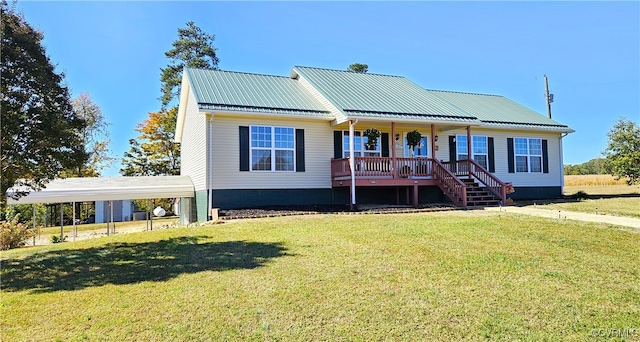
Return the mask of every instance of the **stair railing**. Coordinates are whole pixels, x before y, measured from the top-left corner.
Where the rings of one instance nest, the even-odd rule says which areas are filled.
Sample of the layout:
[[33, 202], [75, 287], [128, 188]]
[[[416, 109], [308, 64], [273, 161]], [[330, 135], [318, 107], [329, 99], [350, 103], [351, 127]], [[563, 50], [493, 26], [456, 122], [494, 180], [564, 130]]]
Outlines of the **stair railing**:
[[474, 160], [466, 160], [468, 163], [468, 170], [470, 175], [476, 179], [501, 200], [503, 205], [506, 203], [506, 191], [507, 187], [505, 183], [488, 171]]
[[466, 184], [463, 182], [439, 161], [437, 159], [433, 159], [433, 175], [442, 191], [455, 203], [460, 206], [465, 207], [467, 206], [467, 191]]

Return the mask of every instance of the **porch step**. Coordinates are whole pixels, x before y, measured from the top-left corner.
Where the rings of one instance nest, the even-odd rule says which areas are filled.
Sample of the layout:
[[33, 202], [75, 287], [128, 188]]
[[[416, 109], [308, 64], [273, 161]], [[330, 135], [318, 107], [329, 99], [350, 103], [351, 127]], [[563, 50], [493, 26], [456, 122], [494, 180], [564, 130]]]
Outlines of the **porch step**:
[[468, 178], [464, 178], [460, 180], [462, 180], [465, 184], [467, 188], [467, 207], [495, 206], [497, 206], [500, 204], [500, 200], [496, 199], [490, 192], [486, 190], [482, 187], [473, 179]]

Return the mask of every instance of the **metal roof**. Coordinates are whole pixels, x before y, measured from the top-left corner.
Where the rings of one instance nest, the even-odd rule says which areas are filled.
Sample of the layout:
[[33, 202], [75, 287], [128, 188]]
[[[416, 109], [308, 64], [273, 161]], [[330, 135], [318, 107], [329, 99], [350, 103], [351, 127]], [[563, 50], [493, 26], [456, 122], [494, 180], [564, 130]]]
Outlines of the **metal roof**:
[[502, 96], [496, 95], [456, 92], [452, 91], [430, 90], [426, 90], [430, 93], [476, 117], [483, 122], [490, 124], [501, 124], [520, 125], [528, 128], [545, 126], [563, 128], [568, 128], [568, 127]]
[[318, 115], [329, 114], [329, 111], [298, 82], [288, 77], [245, 73], [228, 71], [185, 68], [185, 72], [190, 82], [192, 90], [200, 108], [211, 109], [237, 107], [244, 111], [294, 113], [304, 115]]
[[429, 92], [404, 77], [366, 73], [297, 66], [292, 70], [303, 77], [339, 109], [346, 113], [366, 113], [374, 117], [382, 113], [388, 114], [397, 113], [401, 115], [421, 115], [428, 116], [433, 115], [466, 119], [469, 122], [477, 122], [475, 117], [467, 112]]
[[189, 176], [141, 176], [139, 177], [117, 177], [95, 178], [75, 178], [55, 179], [48, 183], [45, 188], [38, 191], [32, 191], [27, 195], [16, 200], [9, 196], [19, 190], [26, 190], [26, 187], [11, 188], [7, 189], [7, 204], [58, 203], [140, 199], [167, 198], [185, 198], [194, 197], [194, 186]]

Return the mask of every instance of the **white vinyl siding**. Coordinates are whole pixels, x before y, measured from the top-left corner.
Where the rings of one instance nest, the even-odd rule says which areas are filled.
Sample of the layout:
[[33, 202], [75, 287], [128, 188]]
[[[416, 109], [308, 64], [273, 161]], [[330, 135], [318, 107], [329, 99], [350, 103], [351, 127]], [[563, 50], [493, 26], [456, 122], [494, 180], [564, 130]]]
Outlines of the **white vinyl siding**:
[[[272, 118], [253, 116], [225, 116], [216, 114], [213, 119], [213, 189], [294, 189], [331, 188], [331, 159], [333, 155], [333, 128], [328, 121], [318, 120], [306, 120], [299, 118]], [[304, 129], [305, 151], [305, 172], [239, 172], [239, 126], [264, 126], [291, 127], [295, 129]]]
[[[494, 175], [505, 182], [512, 182], [516, 187], [520, 186], [524, 187], [541, 186], [562, 186], [561, 170], [562, 170], [560, 153], [561, 149], [560, 139], [561, 133], [554, 133], [526, 131], [491, 130], [472, 127], [472, 135], [476, 135], [490, 137], [494, 137], [494, 149], [495, 171]], [[513, 137], [531, 138], [547, 140], [549, 169], [549, 173], [508, 173], [508, 161], [507, 138], [515, 138]], [[439, 133], [440, 138], [436, 145], [440, 146], [436, 153], [436, 158], [445, 161], [449, 160], [448, 140], [445, 136], [454, 135], [462, 135], [466, 137], [466, 131], [462, 128], [457, 130], [448, 131], [445, 133]]]
[[180, 145], [181, 157], [181, 165], [180, 174], [190, 176], [196, 191], [207, 189], [207, 176], [206, 172], [207, 168], [207, 115], [199, 113], [196, 101], [193, 93], [189, 92], [184, 124], [182, 140]]

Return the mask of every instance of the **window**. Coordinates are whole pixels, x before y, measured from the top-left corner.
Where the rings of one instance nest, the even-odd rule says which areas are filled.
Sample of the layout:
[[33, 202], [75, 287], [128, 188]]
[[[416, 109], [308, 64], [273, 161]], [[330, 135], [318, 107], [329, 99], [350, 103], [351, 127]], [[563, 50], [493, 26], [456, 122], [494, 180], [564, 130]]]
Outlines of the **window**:
[[[363, 156], [381, 156], [381, 139], [378, 139], [378, 143], [375, 150], [366, 150], [365, 145], [368, 141], [367, 137], [363, 136], [361, 131], [354, 131], [354, 156], [358, 157]], [[348, 159], [350, 150], [349, 139], [349, 131], [343, 131], [343, 157]]]
[[483, 167], [483, 168], [488, 169], [488, 150], [487, 137], [483, 136], [472, 136], [472, 156], [473, 160]]
[[[414, 147], [414, 156], [417, 157], [428, 157], [428, 142], [427, 137], [423, 136], [422, 135], [419, 145]], [[405, 135], [404, 142], [404, 157], [412, 157], [410, 148], [409, 148], [406, 137]]]
[[[486, 136], [472, 136], [471, 144], [472, 158], [473, 160], [486, 169], [488, 169], [488, 145]], [[458, 135], [456, 138], [456, 142], [457, 160], [463, 160], [467, 159], [468, 153], [467, 136], [463, 135]]]
[[295, 154], [295, 129], [287, 127], [255, 126], [250, 126], [250, 163], [252, 171], [295, 171], [295, 165], [294, 156]]
[[537, 138], [514, 138], [515, 169], [516, 172], [525, 172], [538, 173], [542, 172], [542, 140]]

